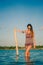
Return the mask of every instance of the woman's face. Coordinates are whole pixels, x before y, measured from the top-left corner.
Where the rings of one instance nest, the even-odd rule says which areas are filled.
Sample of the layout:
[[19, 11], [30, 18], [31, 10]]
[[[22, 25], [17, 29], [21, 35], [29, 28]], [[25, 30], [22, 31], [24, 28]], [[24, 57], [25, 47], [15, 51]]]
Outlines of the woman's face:
[[27, 29], [30, 30], [31, 28], [31, 26], [28, 26]]

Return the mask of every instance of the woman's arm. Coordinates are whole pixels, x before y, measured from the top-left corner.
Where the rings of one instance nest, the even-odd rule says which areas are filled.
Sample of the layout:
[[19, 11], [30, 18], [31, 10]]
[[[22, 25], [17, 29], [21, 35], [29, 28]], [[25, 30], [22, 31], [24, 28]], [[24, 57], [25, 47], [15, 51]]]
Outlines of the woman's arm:
[[35, 37], [33, 41], [34, 45], [34, 48], [36, 48], [36, 42]]
[[33, 42], [34, 48], [36, 48], [36, 44], [35, 35], [33, 38]]
[[14, 29], [14, 31], [18, 32], [25, 33], [25, 30], [20, 30]]

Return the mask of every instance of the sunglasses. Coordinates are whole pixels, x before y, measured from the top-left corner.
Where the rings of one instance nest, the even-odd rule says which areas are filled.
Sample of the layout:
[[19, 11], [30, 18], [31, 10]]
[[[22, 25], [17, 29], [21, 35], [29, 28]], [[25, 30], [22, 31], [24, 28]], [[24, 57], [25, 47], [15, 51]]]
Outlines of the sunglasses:
[[27, 28], [30, 29], [32, 28]]

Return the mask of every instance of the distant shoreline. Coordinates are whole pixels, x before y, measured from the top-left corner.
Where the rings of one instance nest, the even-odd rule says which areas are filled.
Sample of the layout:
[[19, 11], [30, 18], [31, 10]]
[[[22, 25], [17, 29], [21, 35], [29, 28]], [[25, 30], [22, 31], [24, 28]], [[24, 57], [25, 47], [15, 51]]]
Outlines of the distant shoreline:
[[[43, 48], [35, 49], [37, 48], [33, 49], [30, 50], [43, 50]], [[0, 49], [1, 50], [17, 50], [15, 49]], [[20, 50], [26, 50], [24, 49], [17, 49]]]
[[[16, 50], [16, 46], [9, 46], [11, 47], [5, 46], [0, 46], [0, 50]], [[43, 50], [43, 46], [39, 46], [41, 45], [35, 47], [37, 48], [34, 49], [33, 47], [32, 50], [38, 50], [40, 50], [38, 49]], [[25, 50], [25, 47], [20, 47], [19, 45], [18, 49], [21, 50]]]

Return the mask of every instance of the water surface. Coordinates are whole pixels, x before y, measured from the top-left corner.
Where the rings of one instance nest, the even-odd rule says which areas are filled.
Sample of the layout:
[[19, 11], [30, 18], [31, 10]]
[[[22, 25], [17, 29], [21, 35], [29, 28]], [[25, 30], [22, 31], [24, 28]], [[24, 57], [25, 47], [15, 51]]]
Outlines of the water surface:
[[17, 58], [16, 54], [16, 50], [0, 50], [0, 65], [43, 65], [43, 50], [31, 50], [30, 53], [30, 58], [28, 58], [29, 60], [29, 62], [26, 62], [25, 55], [25, 50], [19, 50], [19, 56]]

